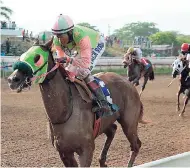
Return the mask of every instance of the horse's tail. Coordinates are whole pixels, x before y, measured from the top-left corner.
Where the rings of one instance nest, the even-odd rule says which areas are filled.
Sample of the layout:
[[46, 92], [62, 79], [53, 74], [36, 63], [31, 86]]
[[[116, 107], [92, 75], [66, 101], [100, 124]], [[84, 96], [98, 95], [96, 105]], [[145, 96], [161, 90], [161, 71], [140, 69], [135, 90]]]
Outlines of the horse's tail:
[[139, 103], [141, 103], [140, 114], [139, 119], [139, 123], [146, 124], [150, 123], [150, 121], [147, 121], [143, 120], [144, 110], [142, 102]]
[[155, 79], [154, 74], [154, 70], [151, 70], [153, 71], [149, 73], [149, 80], [154, 80]]

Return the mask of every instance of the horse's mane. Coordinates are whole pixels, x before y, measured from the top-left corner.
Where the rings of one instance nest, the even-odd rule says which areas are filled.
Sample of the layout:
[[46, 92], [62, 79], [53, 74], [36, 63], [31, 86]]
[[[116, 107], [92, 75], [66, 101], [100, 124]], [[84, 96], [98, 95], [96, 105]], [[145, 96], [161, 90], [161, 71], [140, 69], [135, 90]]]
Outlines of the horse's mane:
[[34, 46], [38, 46], [47, 50], [53, 55], [51, 48], [53, 43], [54, 35], [49, 41], [44, 44], [38, 44], [40, 43], [36, 41], [33, 45]]
[[187, 60], [181, 55], [180, 55], [176, 58], [183, 62], [183, 64], [186, 64], [184, 65], [188, 66], [188, 60]]

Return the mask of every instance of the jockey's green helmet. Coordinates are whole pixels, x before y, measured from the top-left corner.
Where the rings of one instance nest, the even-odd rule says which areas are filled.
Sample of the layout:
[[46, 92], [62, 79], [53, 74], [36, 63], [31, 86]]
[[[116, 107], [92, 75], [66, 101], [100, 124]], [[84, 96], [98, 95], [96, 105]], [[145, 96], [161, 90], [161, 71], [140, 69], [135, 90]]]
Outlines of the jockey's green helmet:
[[74, 24], [72, 20], [69, 16], [60, 14], [56, 19], [56, 20], [52, 28], [52, 33], [55, 35], [63, 34], [68, 32], [74, 28]]

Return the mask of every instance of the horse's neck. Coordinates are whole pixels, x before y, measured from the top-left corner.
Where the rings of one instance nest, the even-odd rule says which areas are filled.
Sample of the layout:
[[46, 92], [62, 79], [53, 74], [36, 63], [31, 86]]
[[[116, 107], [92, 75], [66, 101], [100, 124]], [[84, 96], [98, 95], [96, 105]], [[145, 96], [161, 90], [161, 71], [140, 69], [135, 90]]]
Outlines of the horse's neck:
[[185, 68], [181, 73], [181, 82], [184, 83], [187, 77], [188, 75], [189, 77], [189, 72], [187, 68]]
[[71, 99], [71, 95], [69, 86], [66, 80], [64, 80], [59, 70], [57, 70], [57, 72], [53, 79], [49, 80], [50, 81], [46, 83], [42, 83], [40, 86], [42, 97], [47, 114], [52, 124], [53, 123], [61, 123], [65, 122], [66, 119], [67, 121], [69, 114], [70, 116], [72, 108], [71, 110], [72, 105], [70, 105]]
[[135, 66], [141, 66], [134, 60], [132, 60], [129, 65], [131, 68], [135, 68]]

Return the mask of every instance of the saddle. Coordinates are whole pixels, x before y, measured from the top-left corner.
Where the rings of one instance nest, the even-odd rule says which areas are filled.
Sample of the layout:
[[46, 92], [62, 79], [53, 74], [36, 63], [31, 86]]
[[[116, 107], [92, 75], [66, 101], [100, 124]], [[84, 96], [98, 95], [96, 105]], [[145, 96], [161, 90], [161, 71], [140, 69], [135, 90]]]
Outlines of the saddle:
[[[92, 93], [86, 84], [84, 80], [78, 79], [76, 76], [74, 83], [76, 87], [80, 94], [80, 95], [84, 101], [88, 102], [92, 102], [92, 106], [93, 106], [100, 105], [98, 104], [100, 103], [96, 102], [96, 98], [94, 94]], [[99, 84], [105, 96], [106, 97], [109, 104], [109, 105], [114, 113], [118, 111], [119, 109], [117, 105], [112, 103], [112, 99], [110, 95], [110, 93], [108, 89], [102, 80], [98, 79], [100, 78], [95, 77], [96, 81], [98, 81]], [[94, 137], [97, 137], [99, 133], [101, 126], [101, 121], [102, 117], [103, 117], [107, 116], [106, 112], [101, 113], [103, 112], [97, 111], [99, 112], [94, 113], [94, 122], [93, 126], [94, 132], [93, 130]], [[101, 81], [101, 85], [100, 83]]]
[[[88, 103], [90, 102], [95, 103], [96, 99], [97, 100], [95, 96], [88, 87], [85, 81], [76, 77], [75, 76], [75, 80], [74, 83], [82, 98], [82, 99]], [[117, 111], [118, 110], [115, 104], [112, 103], [112, 100], [110, 92], [104, 82], [97, 77], [94, 76], [95, 79], [101, 88], [103, 92], [105, 97], [106, 97], [108, 103], [113, 111]], [[103, 116], [105, 115], [103, 114], [102, 114]]]
[[141, 72], [146, 71], [146, 64], [144, 60], [148, 61], [147, 60], [146, 58], [141, 58], [140, 61], [134, 58], [133, 57], [134, 62], [140, 66], [140, 70]]

